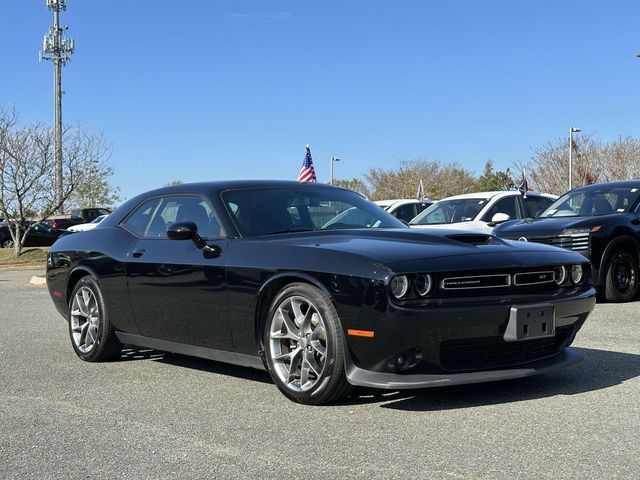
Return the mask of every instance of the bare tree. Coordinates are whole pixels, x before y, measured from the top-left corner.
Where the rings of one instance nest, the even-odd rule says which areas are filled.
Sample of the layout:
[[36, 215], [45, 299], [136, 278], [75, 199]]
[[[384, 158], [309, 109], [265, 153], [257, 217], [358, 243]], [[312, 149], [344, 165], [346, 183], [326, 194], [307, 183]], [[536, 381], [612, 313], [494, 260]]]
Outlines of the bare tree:
[[[575, 143], [572, 156], [573, 172], [572, 188], [592, 183], [626, 179], [640, 177], [640, 140], [630, 136], [618, 138], [611, 142], [606, 143], [598, 139], [592, 134], [585, 134], [574, 140]], [[534, 149], [532, 158], [529, 162], [516, 164], [516, 169], [521, 170], [526, 169], [532, 187], [537, 190], [560, 195], [568, 190], [569, 150], [567, 139], [559, 138], [539, 147]]]
[[386, 170], [374, 167], [370, 168], [364, 176], [373, 200], [395, 198], [416, 198], [421, 178], [424, 185], [426, 196], [433, 198], [441, 198], [457, 194], [473, 191], [476, 184], [476, 180], [472, 172], [455, 163], [444, 164], [439, 162], [419, 160], [400, 161], [397, 168]]
[[102, 135], [91, 134], [79, 128], [65, 128], [63, 132], [63, 168], [64, 188], [61, 202], [56, 202], [54, 180], [54, 134], [52, 129], [41, 124], [20, 125], [18, 116], [15, 111], [0, 110], [0, 212], [6, 221], [10, 231], [16, 255], [21, 253], [27, 236], [35, 224], [42, 221], [60, 209], [63, 205], [78, 188], [98, 178], [104, 177], [110, 171], [105, 162], [109, 156], [110, 150]]

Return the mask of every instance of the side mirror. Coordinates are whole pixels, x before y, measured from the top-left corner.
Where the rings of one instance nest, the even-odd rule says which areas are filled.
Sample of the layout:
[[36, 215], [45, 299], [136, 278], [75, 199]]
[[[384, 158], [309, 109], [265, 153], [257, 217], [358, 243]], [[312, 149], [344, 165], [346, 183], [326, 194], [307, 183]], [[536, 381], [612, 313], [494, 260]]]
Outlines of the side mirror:
[[184, 240], [193, 239], [197, 234], [197, 227], [195, 223], [191, 222], [182, 222], [178, 223], [175, 223], [169, 226], [166, 233], [168, 238], [172, 240]]
[[197, 225], [193, 222], [178, 222], [180, 223], [175, 223], [169, 226], [166, 233], [168, 238], [172, 240], [186, 240], [191, 239], [197, 248], [203, 251], [204, 258], [210, 259], [219, 257], [222, 253], [220, 248], [216, 246], [209, 246], [206, 242], [197, 232]]
[[506, 214], [502, 213], [496, 213], [492, 218], [490, 224], [491, 225], [497, 225], [505, 222], [510, 220], [510, 216]]

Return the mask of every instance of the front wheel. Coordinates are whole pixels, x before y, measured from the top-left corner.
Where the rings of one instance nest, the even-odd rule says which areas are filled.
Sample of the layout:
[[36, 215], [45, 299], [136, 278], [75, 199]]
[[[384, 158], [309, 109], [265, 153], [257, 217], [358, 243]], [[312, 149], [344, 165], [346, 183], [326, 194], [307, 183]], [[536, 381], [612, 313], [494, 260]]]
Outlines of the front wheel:
[[108, 360], [119, 356], [123, 345], [117, 338], [110, 323], [108, 314], [100, 287], [95, 278], [86, 275], [78, 281], [71, 295], [69, 305], [69, 332], [73, 348], [77, 355], [84, 361], [95, 362]]
[[345, 375], [344, 358], [344, 339], [341, 324], [336, 311], [328, 295], [316, 287], [302, 283], [293, 283], [281, 290], [275, 298], [269, 313], [264, 333], [264, 342], [268, 369], [276, 385], [285, 396], [296, 402], [317, 405], [335, 401], [345, 396], [350, 388]]
[[624, 250], [620, 250], [614, 252], [611, 256], [606, 268], [605, 287], [605, 297], [608, 302], [627, 302], [633, 300], [638, 292], [638, 265], [634, 256], [630, 253]]

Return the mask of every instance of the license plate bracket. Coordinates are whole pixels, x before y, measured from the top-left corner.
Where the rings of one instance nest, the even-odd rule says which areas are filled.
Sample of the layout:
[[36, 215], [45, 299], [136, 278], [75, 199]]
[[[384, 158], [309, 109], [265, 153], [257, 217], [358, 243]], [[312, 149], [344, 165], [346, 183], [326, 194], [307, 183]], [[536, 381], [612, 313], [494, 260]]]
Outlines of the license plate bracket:
[[550, 304], [541, 304], [537, 305], [511, 306], [509, 321], [504, 336], [504, 340], [508, 342], [521, 341], [555, 336], [555, 307]]

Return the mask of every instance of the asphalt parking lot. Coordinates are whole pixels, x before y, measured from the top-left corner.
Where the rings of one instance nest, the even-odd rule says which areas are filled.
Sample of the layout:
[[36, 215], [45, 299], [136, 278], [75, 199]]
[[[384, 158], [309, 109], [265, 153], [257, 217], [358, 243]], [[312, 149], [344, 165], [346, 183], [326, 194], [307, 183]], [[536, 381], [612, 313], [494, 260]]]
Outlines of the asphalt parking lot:
[[323, 407], [295, 405], [280, 394], [265, 373], [182, 356], [151, 351], [126, 351], [121, 361], [99, 364], [82, 363], [72, 352], [64, 322], [51, 303], [45, 287], [27, 285], [33, 270], [0, 271], [0, 478], [266, 478], [637, 478], [640, 470], [640, 302], [622, 305], [599, 305], [575, 342], [587, 357], [583, 363], [565, 371], [527, 379], [499, 383], [386, 394], [365, 391], [341, 404]]

